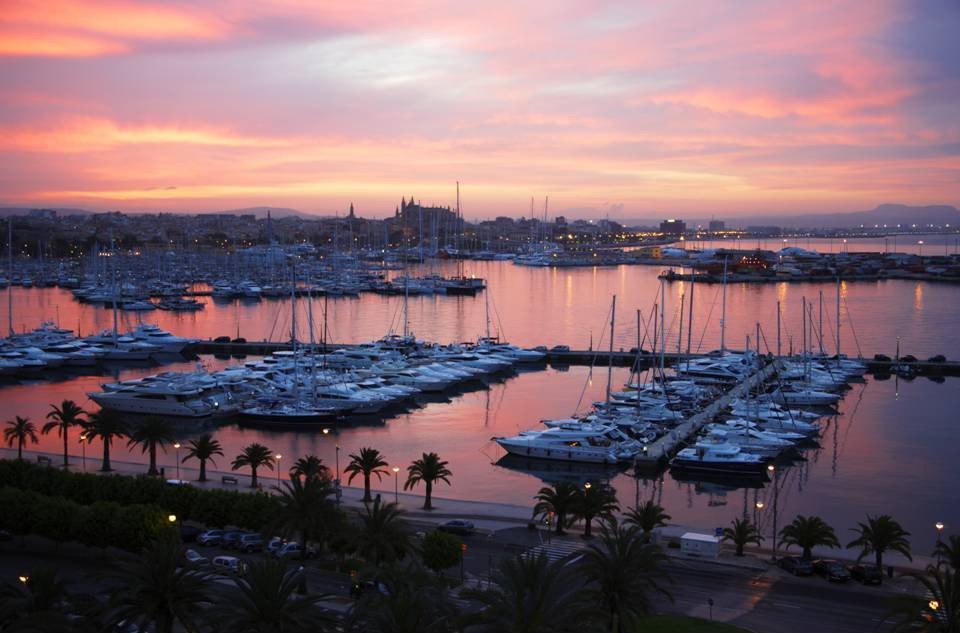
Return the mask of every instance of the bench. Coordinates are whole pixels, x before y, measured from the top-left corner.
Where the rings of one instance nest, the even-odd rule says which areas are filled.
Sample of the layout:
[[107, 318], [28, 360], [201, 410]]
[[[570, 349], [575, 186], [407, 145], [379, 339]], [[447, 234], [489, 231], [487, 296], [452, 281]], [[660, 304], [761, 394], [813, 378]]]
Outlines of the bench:
[[225, 484], [238, 485], [238, 479], [232, 476], [228, 476], [224, 475], [226, 476], [222, 476], [222, 483]]

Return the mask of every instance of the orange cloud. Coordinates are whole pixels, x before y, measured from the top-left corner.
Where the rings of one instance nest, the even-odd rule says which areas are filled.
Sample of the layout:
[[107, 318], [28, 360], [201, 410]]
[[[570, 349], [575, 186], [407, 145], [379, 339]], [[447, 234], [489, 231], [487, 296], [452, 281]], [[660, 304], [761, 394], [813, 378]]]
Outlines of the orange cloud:
[[62, 0], [48, 0], [39, 3], [26, 0], [6, 0], [0, 12], [0, 56], [41, 56], [74, 57], [97, 56], [125, 52], [131, 49], [132, 44], [141, 41], [164, 41], [207, 40], [221, 37], [227, 30], [226, 24], [211, 15], [170, 6], [118, 1]]

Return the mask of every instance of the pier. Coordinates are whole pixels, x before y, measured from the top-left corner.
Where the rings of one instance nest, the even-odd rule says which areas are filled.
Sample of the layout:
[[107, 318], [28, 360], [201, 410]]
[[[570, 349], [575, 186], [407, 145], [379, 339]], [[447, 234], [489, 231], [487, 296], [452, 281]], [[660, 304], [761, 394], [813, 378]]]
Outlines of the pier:
[[729, 406], [731, 401], [737, 398], [743, 397], [748, 394], [750, 390], [764, 384], [779, 368], [779, 361], [770, 361], [764, 367], [730, 389], [726, 394], [715, 400], [703, 410], [692, 416], [645, 448], [643, 452], [637, 455], [634, 459], [638, 466], [657, 467], [675, 453], [681, 444], [700, 431], [703, 426], [713, 421], [722, 410]]

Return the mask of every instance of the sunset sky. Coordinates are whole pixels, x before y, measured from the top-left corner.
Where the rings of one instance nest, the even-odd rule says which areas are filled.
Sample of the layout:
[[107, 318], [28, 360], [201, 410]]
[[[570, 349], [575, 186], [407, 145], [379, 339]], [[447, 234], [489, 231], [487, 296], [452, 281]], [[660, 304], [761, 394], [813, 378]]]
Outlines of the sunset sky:
[[464, 214], [469, 218], [528, 214], [531, 196], [550, 196], [550, 211], [580, 217], [634, 218], [672, 214], [696, 215], [861, 210], [883, 203], [957, 204], [960, 199], [960, 2], [953, 0], [578, 2], [559, 1], [321, 2], [317, 0], [165, 2], [50, 0], [2, 0], [0, 12], [0, 204], [79, 206], [95, 209], [209, 211], [265, 204], [330, 215], [354, 202], [361, 216], [384, 216], [406, 195], [431, 203], [453, 203], [457, 179], [461, 182]]

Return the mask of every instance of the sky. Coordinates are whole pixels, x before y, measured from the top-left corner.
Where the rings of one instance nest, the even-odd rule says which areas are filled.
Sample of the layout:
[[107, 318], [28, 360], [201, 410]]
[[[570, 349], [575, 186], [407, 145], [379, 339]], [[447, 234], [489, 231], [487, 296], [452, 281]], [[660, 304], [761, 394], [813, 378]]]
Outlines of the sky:
[[613, 218], [718, 214], [732, 215], [863, 210], [881, 203], [958, 204], [960, 191], [960, 3], [956, 0], [872, 0], [615, 2], [466, 0], [391, 2], [296, 0], [240, 1], [4, 0], [0, 5], [0, 204], [129, 210], [210, 211], [255, 206], [293, 207], [311, 213], [343, 212], [352, 201], [361, 216], [385, 216], [406, 196], [428, 203], [454, 204], [457, 180], [467, 218], [540, 214], [549, 195], [549, 214]]

